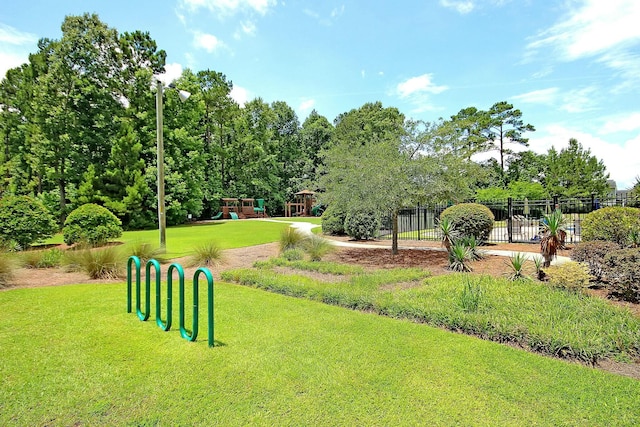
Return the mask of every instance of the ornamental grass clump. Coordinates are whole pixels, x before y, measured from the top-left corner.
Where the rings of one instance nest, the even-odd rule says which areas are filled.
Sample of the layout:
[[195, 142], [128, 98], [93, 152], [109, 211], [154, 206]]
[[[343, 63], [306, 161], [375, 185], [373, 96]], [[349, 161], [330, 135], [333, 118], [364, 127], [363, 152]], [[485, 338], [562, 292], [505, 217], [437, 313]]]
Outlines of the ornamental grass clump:
[[194, 253], [190, 258], [190, 265], [194, 267], [198, 266], [213, 267], [219, 265], [224, 259], [223, 249], [220, 245], [213, 241], [209, 241], [195, 248]]
[[8, 286], [14, 275], [14, 271], [16, 267], [14, 260], [12, 256], [4, 252], [0, 252], [0, 288]]
[[130, 256], [135, 256], [139, 258], [142, 264], [144, 264], [151, 259], [155, 259], [161, 262], [165, 261], [162, 255], [164, 252], [160, 247], [147, 242], [136, 241], [127, 246], [127, 251]]
[[451, 247], [454, 245], [455, 241], [459, 239], [460, 235], [453, 224], [453, 222], [449, 218], [445, 217], [438, 220], [437, 225], [437, 231], [440, 233], [442, 246], [450, 253], [451, 251]]
[[69, 250], [65, 252], [64, 261], [68, 270], [85, 272], [91, 279], [117, 279], [123, 277], [124, 267], [122, 254], [119, 248], [115, 246], [112, 246], [100, 249], [83, 249]]
[[327, 240], [321, 237], [315, 235], [311, 235], [302, 242], [302, 246], [304, 250], [309, 256], [311, 261], [321, 261], [324, 256], [334, 251], [334, 246]]
[[305, 237], [299, 230], [292, 227], [288, 227], [281, 232], [279, 243], [280, 249], [280, 254], [290, 249], [300, 248]]

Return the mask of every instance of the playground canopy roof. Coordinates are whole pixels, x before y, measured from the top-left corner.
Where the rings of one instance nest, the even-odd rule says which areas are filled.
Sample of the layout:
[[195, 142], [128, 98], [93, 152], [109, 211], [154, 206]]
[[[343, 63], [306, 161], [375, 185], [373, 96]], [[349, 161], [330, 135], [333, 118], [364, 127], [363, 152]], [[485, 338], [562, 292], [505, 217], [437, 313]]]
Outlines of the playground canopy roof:
[[313, 195], [316, 193], [310, 190], [306, 189], [299, 192], [295, 193], [295, 195]]

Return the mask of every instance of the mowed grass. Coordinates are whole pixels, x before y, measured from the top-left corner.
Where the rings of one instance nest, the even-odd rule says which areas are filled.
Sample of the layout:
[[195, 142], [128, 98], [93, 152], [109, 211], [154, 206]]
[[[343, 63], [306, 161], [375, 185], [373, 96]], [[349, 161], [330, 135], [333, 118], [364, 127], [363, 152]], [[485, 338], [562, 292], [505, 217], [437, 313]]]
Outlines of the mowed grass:
[[[213, 240], [222, 248], [226, 249], [251, 246], [278, 241], [282, 230], [288, 227], [288, 224], [268, 221], [239, 220], [237, 221], [220, 221], [204, 224], [191, 224], [167, 228], [166, 233], [167, 249], [166, 258], [175, 258], [185, 256], [193, 253], [194, 249]], [[126, 244], [137, 242], [150, 243], [154, 245], [159, 245], [159, 230], [144, 230], [142, 231], [127, 231], [117, 240]], [[58, 234], [44, 243], [49, 244], [63, 244], [62, 234]]]
[[261, 425], [399, 425], [492, 425], [525, 426], [640, 425], [640, 381], [540, 356], [490, 342], [421, 325], [235, 285], [216, 284], [216, 348], [207, 348], [205, 313], [201, 312], [200, 338], [194, 344], [180, 338], [176, 324], [171, 332], [163, 332], [155, 325], [153, 313], [149, 322], [140, 322], [135, 315], [126, 313], [125, 285], [84, 285], [0, 291], [0, 377], [0, 425]]

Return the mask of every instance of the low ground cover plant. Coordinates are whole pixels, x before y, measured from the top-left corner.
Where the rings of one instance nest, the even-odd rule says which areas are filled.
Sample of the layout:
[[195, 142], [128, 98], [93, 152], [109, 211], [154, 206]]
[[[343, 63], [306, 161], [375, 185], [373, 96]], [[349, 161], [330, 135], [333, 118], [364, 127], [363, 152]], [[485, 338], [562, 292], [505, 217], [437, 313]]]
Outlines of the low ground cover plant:
[[590, 280], [589, 268], [586, 264], [575, 262], [568, 262], [546, 268], [545, 267], [545, 272], [549, 285], [554, 287], [576, 292], [580, 292], [589, 286]]
[[20, 258], [22, 266], [29, 268], [52, 268], [60, 266], [64, 255], [64, 252], [57, 248], [53, 248], [48, 250], [34, 250], [23, 252]]
[[15, 262], [13, 258], [10, 254], [4, 252], [0, 252], [0, 289], [8, 285], [13, 277], [16, 266]]
[[[432, 277], [426, 271], [401, 269], [382, 270], [356, 275], [346, 275], [344, 279], [328, 282], [296, 273], [277, 273], [268, 266], [285, 264], [296, 271], [296, 263], [280, 259], [261, 264], [259, 269], [241, 269], [224, 272], [223, 279], [275, 292], [373, 312], [386, 316], [404, 318], [471, 334], [490, 340], [515, 343], [536, 352], [593, 363], [608, 358], [628, 360], [640, 356], [640, 320], [627, 311], [613, 306], [605, 301], [530, 280], [522, 280], [515, 288], [510, 280], [485, 277], [481, 285], [468, 284], [466, 291], [464, 275], [455, 274]], [[320, 266], [325, 263], [321, 262], [312, 264]]]

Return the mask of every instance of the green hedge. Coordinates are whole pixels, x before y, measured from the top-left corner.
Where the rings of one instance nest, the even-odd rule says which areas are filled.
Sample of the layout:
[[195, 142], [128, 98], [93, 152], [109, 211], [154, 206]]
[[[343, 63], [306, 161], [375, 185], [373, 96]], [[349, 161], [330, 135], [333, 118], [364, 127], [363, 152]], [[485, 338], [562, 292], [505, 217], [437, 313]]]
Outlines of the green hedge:
[[28, 196], [19, 196], [9, 195], [0, 199], [0, 242], [7, 244], [13, 241], [17, 243], [20, 249], [25, 249], [34, 244], [50, 237], [58, 231], [58, 227], [52, 215], [39, 200]]
[[450, 207], [444, 210], [440, 215], [440, 220], [447, 218], [453, 225], [456, 231], [463, 236], [474, 236], [477, 240], [484, 241], [488, 240], [494, 224], [494, 216], [490, 209], [483, 205], [475, 203], [462, 203]]

